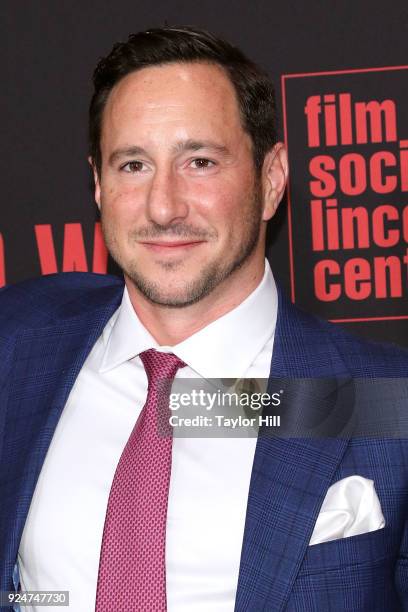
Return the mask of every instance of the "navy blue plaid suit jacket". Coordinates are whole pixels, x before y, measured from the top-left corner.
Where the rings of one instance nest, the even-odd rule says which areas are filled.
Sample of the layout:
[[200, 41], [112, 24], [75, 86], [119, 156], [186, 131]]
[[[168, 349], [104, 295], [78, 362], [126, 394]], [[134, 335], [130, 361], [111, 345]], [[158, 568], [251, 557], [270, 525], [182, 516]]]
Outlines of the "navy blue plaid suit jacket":
[[[408, 610], [408, 443], [405, 439], [391, 438], [334, 437], [325, 439], [272, 437], [259, 435], [250, 485], [235, 612], [288, 611], [387, 611]], [[45, 277], [3, 289], [0, 293], [0, 590], [14, 590], [12, 578], [20, 540], [36, 483], [53, 434], [71, 388], [90, 350], [121, 300], [124, 285], [120, 278], [78, 273]], [[339, 328], [305, 314], [292, 305], [279, 290], [279, 307], [271, 372], [274, 377], [403, 378], [407, 376], [408, 358], [404, 350], [362, 341], [347, 334]], [[386, 522], [385, 529], [312, 546], [308, 545], [322, 502], [328, 489], [334, 482], [354, 474], [373, 479]]]

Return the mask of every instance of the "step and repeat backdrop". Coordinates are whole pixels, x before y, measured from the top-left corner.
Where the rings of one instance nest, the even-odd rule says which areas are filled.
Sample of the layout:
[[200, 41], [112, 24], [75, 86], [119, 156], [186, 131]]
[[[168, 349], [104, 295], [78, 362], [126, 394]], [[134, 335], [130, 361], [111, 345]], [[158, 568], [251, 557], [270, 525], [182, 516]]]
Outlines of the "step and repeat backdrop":
[[231, 40], [268, 71], [275, 83], [279, 112], [280, 136], [289, 149], [290, 177], [286, 198], [269, 227], [267, 254], [276, 277], [296, 305], [366, 337], [408, 345], [408, 9], [405, 1], [394, 1], [385, 10], [381, 2], [273, 2], [237, 0], [199, 3], [181, 2], [72, 2], [6, 0], [2, 3], [1, 104], [1, 160], [0, 286], [35, 276], [71, 270], [120, 273], [109, 258], [101, 234], [87, 159], [87, 110], [92, 89], [91, 75], [98, 58], [107, 54], [115, 41], [126, 39], [129, 33], [160, 25], [195, 25]]

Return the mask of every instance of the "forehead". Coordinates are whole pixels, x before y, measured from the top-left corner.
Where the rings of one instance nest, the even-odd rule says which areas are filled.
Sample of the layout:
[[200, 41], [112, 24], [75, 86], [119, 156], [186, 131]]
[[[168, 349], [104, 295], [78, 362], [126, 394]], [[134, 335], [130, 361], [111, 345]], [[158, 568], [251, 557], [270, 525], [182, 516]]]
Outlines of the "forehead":
[[120, 133], [136, 131], [140, 134], [142, 130], [154, 139], [154, 133], [172, 129], [180, 131], [184, 127], [190, 131], [188, 137], [200, 136], [199, 132], [212, 131], [223, 137], [242, 137], [243, 132], [238, 101], [234, 87], [223, 68], [217, 65], [202, 62], [198, 63], [175, 63], [144, 68], [129, 74], [118, 82], [109, 95], [103, 114], [102, 129], [102, 141], [116, 139]]

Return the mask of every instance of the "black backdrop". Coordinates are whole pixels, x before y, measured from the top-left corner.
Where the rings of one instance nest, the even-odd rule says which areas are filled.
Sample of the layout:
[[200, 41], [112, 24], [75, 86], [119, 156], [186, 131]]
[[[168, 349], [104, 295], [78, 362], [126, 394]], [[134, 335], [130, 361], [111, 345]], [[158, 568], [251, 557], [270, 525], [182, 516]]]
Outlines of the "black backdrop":
[[[408, 138], [407, 106], [408, 92], [406, 66], [408, 62], [408, 6], [405, 0], [394, 0], [390, 3], [367, 1], [274, 1], [250, 0], [194, 2], [190, 1], [118, 2], [97, 1], [3, 0], [1, 7], [2, 24], [1, 81], [1, 156], [2, 162], [0, 244], [0, 284], [11, 283], [57, 269], [103, 269], [103, 261], [93, 261], [95, 223], [97, 219], [86, 156], [86, 125], [92, 71], [99, 57], [109, 52], [114, 41], [126, 39], [130, 32], [154, 26], [188, 24], [209, 29], [238, 45], [269, 72], [275, 82], [281, 119], [286, 116], [290, 159], [292, 163], [291, 195], [292, 253], [297, 254], [297, 267], [291, 279], [287, 206], [282, 206], [270, 229], [268, 254], [276, 277], [300, 305], [327, 318], [340, 321], [352, 331], [375, 339], [392, 341], [408, 345], [407, 268], [404, 256], [407, 243], [408, 227], [395, 246], [370, 253], [374, 257], [394, 256], [396, 284], [383, 295], [375, 295], [374, 288], [368, 298], [350, 299], [344, 296], [335, 303], [313, 299], [312, 260], [310, 229], [300, 213], [308, 214], [309, 199], [307, 169], [300, 167], [308, 148], [293, 126], [305, 120], [304, 107], [307, 96], [340, 93], [352, 86], [352, 95], [362, 101], [394, 99], [398, 107], [398, 139]], [[361, 196], [365, 207], [390, 203], [402, 213], [408, 197], [403, 188], [372, 202], [369, 190]], [[282, 79], [282, 75], [333, 72], [346, 71], [340, 84], [332, 76], [306, 77]], [[345, 257], [370, 257], [368, 248], [338, 255], [343, 265]], [[287, 85], [287, 108], [282, 109], [282, 81]], [[348, 73], [351, 69], [383, 68], [387, 71]], [[371, 140], [371, 149], [359, 147], [358, 154], [368, 156], [376, 149]], [[357, 265], [356, 288], [364, 277]], [[351, 206], [362, 204], [361, 200], [345, 202]], [[386, 81], [391, 73], [398, 76], [392, 82]], [[293, 296], [294, 279], [298, 290]], [[86, 253], [81, 255], [82, 239]], [[337, 148], [334, 155], [345, 154]], [[303, 268], [302, 261], [311, 263]]]

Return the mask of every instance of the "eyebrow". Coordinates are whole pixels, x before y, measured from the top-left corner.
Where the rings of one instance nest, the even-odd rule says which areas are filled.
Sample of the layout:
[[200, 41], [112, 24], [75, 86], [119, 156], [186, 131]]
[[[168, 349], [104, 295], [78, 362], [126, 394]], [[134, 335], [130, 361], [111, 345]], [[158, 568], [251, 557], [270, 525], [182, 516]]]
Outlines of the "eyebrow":
[[176, 143], [172, 149], [175, 153], [190, 151], [197, 151], [203, 149], [208, 149], [225, 155], [229, 155], [230, 153], [229, 149], [226, 146], [210, 140], [199, 140], [187, 139], [187, 140]]
[[[171, 148], [172, 152], [176, 154], [191, 151], [195, 152], [203, 149], [207, 149], [218, 153], [227, 157], [232, 155], [226, 146], [216, 142], [208, 140], [200, 140], [186, 139], [188, 140], [176, 142]], [[137, 146], [130, 146], [128, 147], [119, 148], [113, 151], [109, 157], [109, 164], [113, 165], [118, 159], [126, 157], [144, 156], [148, 156], [148, 152], [143, 147]]]

